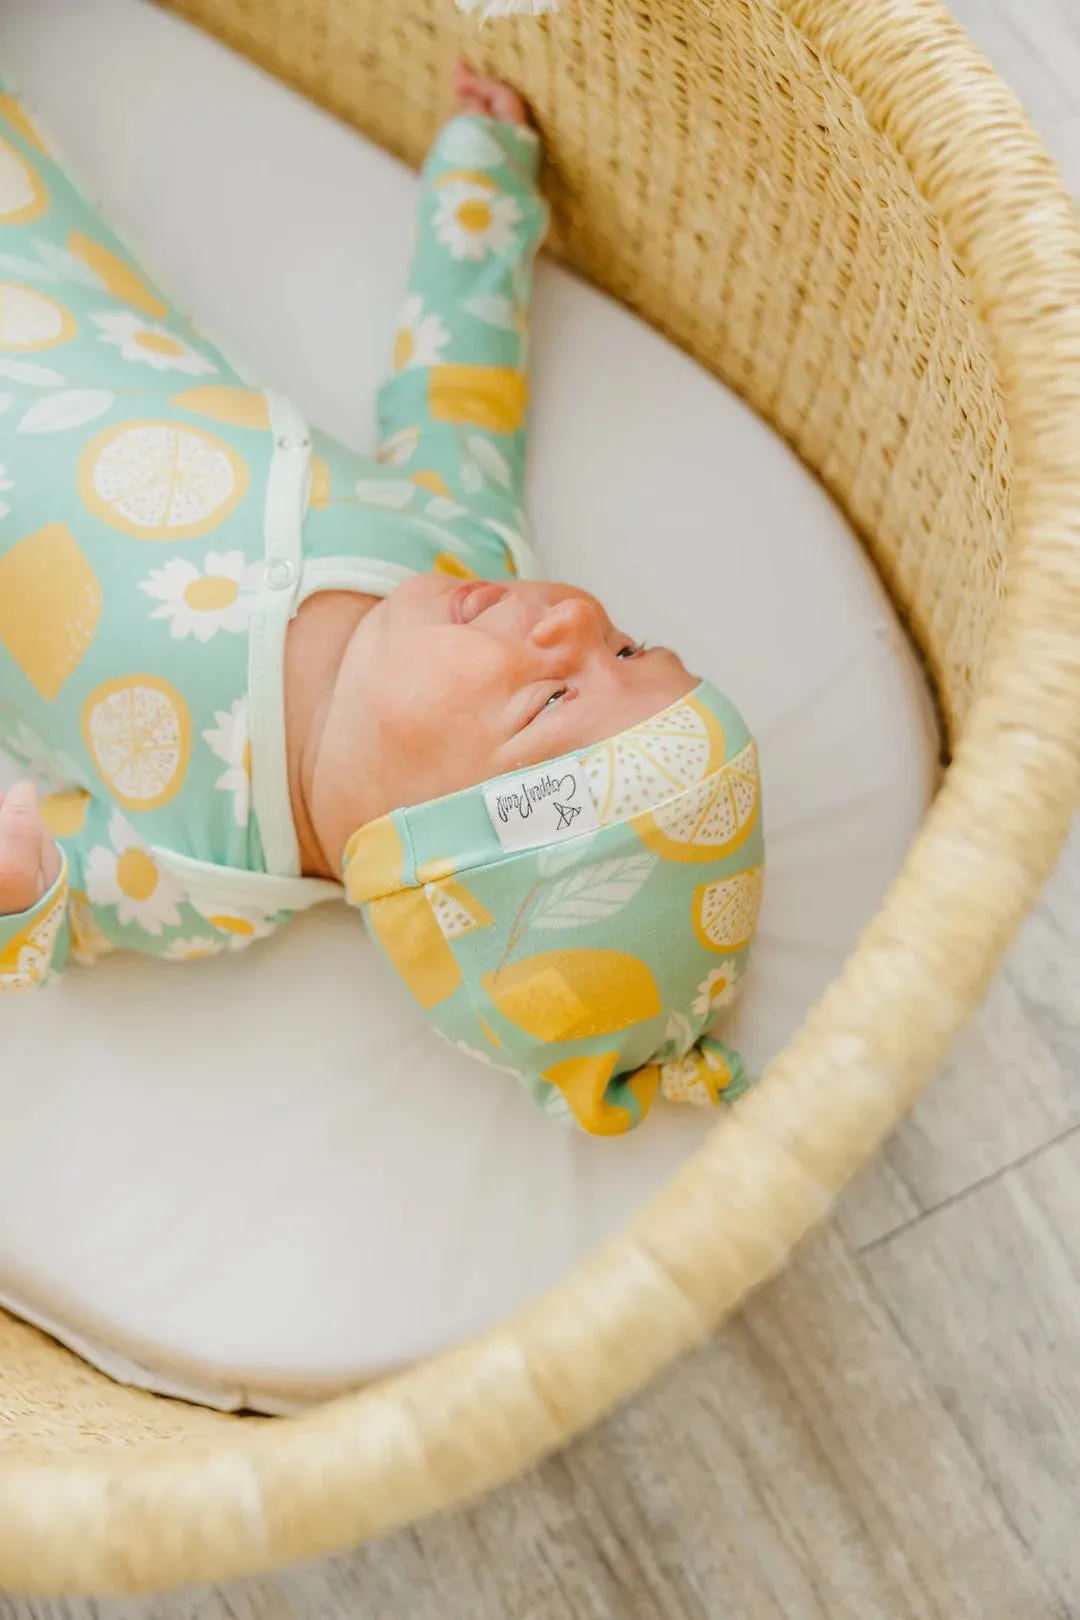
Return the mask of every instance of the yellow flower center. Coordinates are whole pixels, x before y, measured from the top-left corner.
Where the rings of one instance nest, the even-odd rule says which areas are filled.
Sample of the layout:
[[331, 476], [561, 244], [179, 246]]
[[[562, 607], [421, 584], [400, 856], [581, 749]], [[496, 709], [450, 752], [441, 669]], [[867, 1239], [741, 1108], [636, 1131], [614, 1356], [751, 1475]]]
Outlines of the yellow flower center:
[[416, 348], [415, 337], [412, 331], [406, 327], [400, 327], [396, 334], [393, 351], [393, 368], [400, 370], [407, 366], [412, 359]]
[[225, 576], [211, 576], [197, 579], [188, 584], [183, 593], [183, 600], [186, 606], [196, 612], [209, 612], [225, 610], [236, 601], [239, 591], [237, 582]]
[[158, 881], [158, 873], [153, 861], [145, 851], [137, 847], [129, 847], [118, 857], [116, 873], [118, 886], [123, 894], [130, 899], [139, 902], [147, 901], [155, 891]]
[[132, 334], [132, 342], [150, 352], [175, 357], [183, 354], [184, 346], [178, 339], [167, 334], [146, 330], [138, 330]]
[[227, 915], [218, 915], [208, 918], [213, 926], [223, 932], [237, 936], [250, 937], [254, 935], [255, 931], [254, 925], [247, 920], [239, 917]]
[[244, 744], [241, 761], [242, 768], [250, 781], [252, 772], [252, 748], [250, 738]]
[[728, 979], [725, 977], [721, 977], [709, 988], [709, 997], [710, 1003], [714, 1002], [728, 989]]
[[485, 202], [477, 200], [472, 200], [462, 203], [457, 212], [457, 219], [462, 228], [468, 232], [479, 233], [489, 229], [492, 223], [492, 214], [490, 206]]

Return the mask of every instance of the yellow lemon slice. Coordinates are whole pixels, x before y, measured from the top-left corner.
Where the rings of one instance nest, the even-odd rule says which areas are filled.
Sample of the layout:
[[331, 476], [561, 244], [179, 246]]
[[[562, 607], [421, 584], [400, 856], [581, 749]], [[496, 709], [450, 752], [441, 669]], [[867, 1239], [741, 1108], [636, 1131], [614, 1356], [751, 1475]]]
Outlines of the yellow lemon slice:
[[147, 811], [161, 807], [173, 798], [183, 783], [190, 753], [190, 720], [187, 706], [181, 695], [166, 682], [150, 675], [132, 675], [105, 682], [89, 694], [82, 711], [83, 738], [99, 772], [118, 804], [131, 811]]
[[494, 433], [507, 434], [517, 431], [524, 424], [528, 403], [528, 383], [524, 374], [507, 368], [449, 364], [430, 367], [428, 386], [428, 404], [435, 421], [470, 424]]
[[53, 701], [90, 646], [100, 619], [102, 597], [97, 578], [69, 529], [63, 523], [52, 523], [17, 542], [0, 559], [0, 642], [38, 692], [49, 701]]
[[424, 892], [417, 889], [408, 889], [371, 902], [366, 911], [368, 923], [392, 964], [421, 1006], [428, 1011], [448, 998], [462, 982], [461, 971]]
[[141, 539], [173, 541], [205, 535], [225, 519], [243, 497], [249, 481], [248, 467], [227, 444], [196, 427], [159, 421], [125, 423], [107, 430], [89, 442], [80, 459], [76, 481], [79, 494], [90, 511], [108, 525]]
[[69, 311], [56, 300], [45, 294], [17, 283], [0, 282], [0, 349], [11, 352], [24, 352], [51, 348], [67, 341], [76, 333], [77, 325]]
[[0, 223], [13, 225], [28, 223], [41, 215], [47, 206], [48, 199], [45, 187], [31, 166], [11, 144], [0, 138]]
[[634, 822], [635, 831], [650, 848], [669, 860], [688, 862], [720, 859], [743, 845], [756, 823], [759, 804], [758, 756], [752, 741], [721, 770]]
[[111, 250], [79, 230], [72, 230], [68, 237], [68, 250], [94, 273], [108, 292], [118, 299], [156, 319], [163, 320], [169, 315], [168, 305], [142, 278]]
[[269, 409], [265, 397], [258, 391], [235, 386], [221, 385], [209, 385], [184, 391], [173, 398], [172, 404], [193, 414], [228, 425], [268, 431], [270, 425]]
[[503, 1017], [529, 1035], [541, 1041], [568, 1041], [617, 1032], [660, 1013], [660, 996], [651, 972], [638, 958], [615, 950], [579, 950], [545, 952], [484, 976], [482, 987]]
[[694, 893], [692, 920], [699, 941], [708, 949], [726, 953], [736, 953], [750, 944], [757, 926], [763, 891], [763, 868], [756, 867], [730, 877], [701, 885]]
[[705, 704], [690, 696], [586, 752], [581, 760], [601, 824], [630, 818], [698, 783], [724, 762], [725, 740], [722, 726]]
[[365, 825], [353, 834], [345, 848], [343, 860], [345, 886], [348, 900], [355, 905], [376, 898], [384, 897], [399, 889], [403, 881], [404, 851], [400, 834], [392, 816], [387, 815]]
[[26, 927], [0, 951], [0, 980], [9, 977], [9, 985], [0, 987], [17, 990], [41, 983], [47, 974], [56, 940], [65, 915], [67, 900], [66, 882], [61, 885], [46, 912]]
[[491, 925], [493, 919], [490, 913], [476, 897], [461, 883], [450, 877], [440, 881], [429, 883], [425, 891], [434, 916], [445, 938], [452, 940]]

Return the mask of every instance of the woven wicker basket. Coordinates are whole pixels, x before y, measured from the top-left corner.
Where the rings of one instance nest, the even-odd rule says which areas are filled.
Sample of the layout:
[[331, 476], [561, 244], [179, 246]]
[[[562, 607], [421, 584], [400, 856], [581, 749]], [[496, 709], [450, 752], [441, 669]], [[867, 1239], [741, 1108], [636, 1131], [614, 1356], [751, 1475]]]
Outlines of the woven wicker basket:
[[856, 523], [933, 671], [952, 740], [954, 765], [899, 880], [844, 971], [758, 1088], [638, 1219], [555, 1291], [485, 1338], [299, 1420], [224, 1418], [117, 1388], [29, 1329], [0, 1317], [0, 1587], [57, 1591], [152, 1588], [258, 1569], [339, 1547], [492, 1486], [576, 1433], [698, 1339], [774, 1269], [905, 1110], [969, 1014], [1054, 861], [1080, 791], [1080, 228], [1055, 171], [1010, 94], [934, 0], [567, 0], [553, 18], [476, 27], [441, 0], [174, 0], [182, 11], [411, 161], [420, 158], [443, 108], [449, 61], [463, 50], [526, 89], [549, 140], [557, 251], [672, 337], [754, 404], [795, 447]]

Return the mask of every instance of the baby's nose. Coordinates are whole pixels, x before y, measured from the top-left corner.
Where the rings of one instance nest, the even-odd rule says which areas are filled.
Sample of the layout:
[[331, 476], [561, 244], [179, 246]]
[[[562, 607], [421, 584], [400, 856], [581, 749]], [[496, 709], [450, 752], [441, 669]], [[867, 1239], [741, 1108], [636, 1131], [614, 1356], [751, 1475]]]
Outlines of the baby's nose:
[[593, 605], [587, 598], [573, 596], [564, 598], [548, 608], [534, 626], [531, 635], [535, 645], [542, 648], [554, 648], [563, 647], [575, 650], [583, 650], [594, 646], [603, 636], [598, 616]]

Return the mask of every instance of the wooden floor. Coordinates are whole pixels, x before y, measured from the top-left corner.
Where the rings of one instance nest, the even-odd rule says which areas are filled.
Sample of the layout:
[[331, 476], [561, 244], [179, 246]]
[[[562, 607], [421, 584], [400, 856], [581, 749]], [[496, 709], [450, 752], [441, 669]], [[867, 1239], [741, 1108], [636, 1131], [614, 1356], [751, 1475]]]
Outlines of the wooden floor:
[[[267, 1579], [145, 1603], [0, 1601], [0, 1620], [491, 1620], [952, 1620], [1048, 1620], [1080, 1613], [1080, 831], [1057, 876], [946, 1073], [825, 1232], [721, 1336], [585, 1441], [481, 1505], [327, 1563]], [[1074, 189], [1080, 196], [1080, 0], [953, 0], [955, 12], [1021, 94]]]

